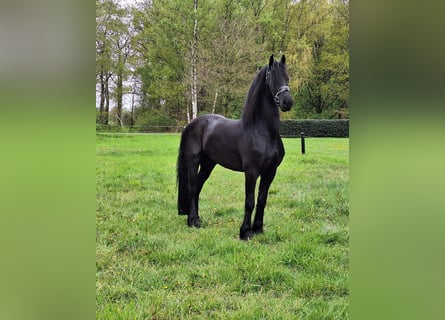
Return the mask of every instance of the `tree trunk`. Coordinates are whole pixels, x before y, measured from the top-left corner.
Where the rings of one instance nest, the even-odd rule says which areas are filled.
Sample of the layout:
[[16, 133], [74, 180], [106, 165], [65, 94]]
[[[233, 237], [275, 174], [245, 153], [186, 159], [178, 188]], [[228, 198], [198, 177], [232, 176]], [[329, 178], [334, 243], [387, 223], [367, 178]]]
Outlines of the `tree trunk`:
[[212, 108], [212, 114], [216, 113], [215, 112], [216, 106], [218, 95], [218, 90], [215, 90], [215, 94]]
[[122, 117], [121, 119], [122, 112], [122, 108], [123, 102], [122, 104], [123, 90], [123, 79], [122, 70], [120, 70], [117, 75], [116, 91], [117, 107], [117, 111], [116, 115], [118, 120], [120, 121], [122, 127]]
[[131, 107], [131, 111], [130, 126], [132, 127], [134, 124], [134, 119], [135, 103], [134, 99], [135, 95], [136, 85], [134, 85], [132, 89], [132, 94]]
[[109, 81], [110, 75], [105, 76], [104, 87], [105, 105], [102, 120], [102, 124], [107, 125], [108, 125], [109, 106], [110, 102], [109, 85]]
[[100, 80], [100, 102], [99, 115], [98, 119], [97, 119], [100, 124], [104, 124], [102, 122], [104, 110], [105, 95], [105, 91], [104, 74], [103, 70], [101, 70], [99, 78]]
[[191, 48], [191, 56], [192, 60], [191, 71], [191, 93], [192, 115], [192, 119], [196, 119], [198, 111], [197, 100], [197, 70], [196, 66], [197, 62], [197, 37], [198, 39], [197, 30], [197, 10], [198, 0], [194, 0], [194, 23], [193, 36]]

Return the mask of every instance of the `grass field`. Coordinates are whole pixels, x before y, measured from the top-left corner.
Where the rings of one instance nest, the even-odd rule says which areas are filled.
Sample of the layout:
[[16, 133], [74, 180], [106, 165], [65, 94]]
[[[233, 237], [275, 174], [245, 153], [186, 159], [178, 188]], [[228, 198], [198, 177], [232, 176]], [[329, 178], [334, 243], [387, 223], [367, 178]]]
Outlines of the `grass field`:
[[349, 172], [349, 139], [313, 138], [306, 140], [306, 155], [300, 155], [300, 139], [284, 139], [286, 155], [271, 186], [264, 221], [264, 234], [257, 235], [250, 241], [238, 240], [244, 205], [244, 175], [217, 166], [201, 192], [200, 213], [203, 226], [199, 229], [186, 227], [186, 216], [178, 216], [176, 205], [176, 178], [175, 167], [180, 135], [134, 135], [98, 134], [96, 145], [97, 158], [96, 275], [96, 319], [343, 319], [348, 319], [348, 301], [349, 205], [348, 194]]

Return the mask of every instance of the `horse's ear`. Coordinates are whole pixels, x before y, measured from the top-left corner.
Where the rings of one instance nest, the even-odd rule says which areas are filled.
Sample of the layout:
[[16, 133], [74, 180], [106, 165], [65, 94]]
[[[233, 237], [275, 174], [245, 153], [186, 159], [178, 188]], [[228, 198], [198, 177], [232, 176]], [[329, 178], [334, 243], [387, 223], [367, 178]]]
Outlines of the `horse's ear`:
[[286, 60], [285, 55], [282, 55], [281, 60], [281, 62], [284, 66], [286, 62]]
[[273, 53], [270, 57], [269, 62], [269, 68], [271, 68], [272, 67], [274, 62], [274, 58]]

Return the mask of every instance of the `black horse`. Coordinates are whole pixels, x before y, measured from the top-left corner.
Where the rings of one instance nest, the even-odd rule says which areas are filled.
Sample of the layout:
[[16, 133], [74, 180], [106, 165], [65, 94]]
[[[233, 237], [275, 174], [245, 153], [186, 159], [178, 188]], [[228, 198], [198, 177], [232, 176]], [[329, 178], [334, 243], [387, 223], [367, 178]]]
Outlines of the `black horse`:
[[[201, 223], [198, 213], [198, 205], [199, 195], [203, 186], [216, 164], [235, 171], [245, 172], [245, 217], [240, 229], [240, 238], [244, 240], [251, 238], [253, 234], [263, 232], [263, 217], [269, 189], [285, 153], [282, 141], [279, 134], [279, 113], [278, 106], [284, 111], [289, 111], [294, 103], [290, 94], [288, 84], [289, 79], [283, 54], [280, 62], [275, 61], [272, 54], [268, 64], [260, 70], [250, 86], [243, 109], [241, 120], [230, 120], [220, 115], [210, 114], [201, 116], [193, 120], [184, 130], [182, 134], [177, 162], [178, 206], [178, 214], [183, 215], [188, 215], [188, 226], [200, 227]], [[255, 204], [255, 194], [256, 180], [261, 177], [254, 222], [252, 227], [251, 217]]]

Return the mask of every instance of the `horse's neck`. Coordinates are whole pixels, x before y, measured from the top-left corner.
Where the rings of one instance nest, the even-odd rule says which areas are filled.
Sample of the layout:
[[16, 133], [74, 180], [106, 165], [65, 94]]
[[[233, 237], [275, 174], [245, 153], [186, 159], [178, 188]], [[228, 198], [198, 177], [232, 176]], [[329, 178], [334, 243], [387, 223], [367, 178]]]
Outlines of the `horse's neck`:
[[277, 136], [279, 133], [279, 126], [280, 122], [279, 113], [278, 107], [268, 99], [264, 98], [266, 99], [262, 99], [261, 104], [257, 106], [260, 109], [255, 113], [254, 127], [262, 132], [262, 133], [267, 134], [273, 137]]
[[[277, 135], [279, 131], [279, 112], [272, 95], [265, 83], [261, 84], [260, 82], [264, 77], [264, 72], [262, 72], [254, 82], [249, 90], [246, 103], [253, 104], [254, 111], [251, 109], [247, 111], [245, 109], [243, 112], [241, 121], [246, 128], [251, 128], [259, 132], [273, 136]], [[261, 87], [256, 87], [256, 92], [254, 89], [253, 85]], [[249, 108], [253, 108], [251, 104]]]
[[258, 123], [261, 123], [264, 128], [267, 128], [267, 130], [270, 134], [270, 135], [274, 136], [278, 135], [280, 127], [280, 113], [278, 112], [278, 108], [275, 104], [271, 105], [269, 104], [263, 103], [262, 107], [263, 117], [258, 117]]

